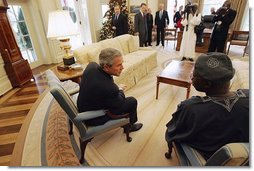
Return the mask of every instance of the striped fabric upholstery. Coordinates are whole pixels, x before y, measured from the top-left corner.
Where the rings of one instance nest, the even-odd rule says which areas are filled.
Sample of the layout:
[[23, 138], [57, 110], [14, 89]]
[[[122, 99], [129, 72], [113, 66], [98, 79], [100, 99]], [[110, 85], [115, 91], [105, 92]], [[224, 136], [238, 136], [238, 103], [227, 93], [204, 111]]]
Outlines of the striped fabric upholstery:
[[248, 166], [249, 164], [249, 143], [233, 143], [227, 144], [218, 150], [206, 161], [198, 151], [191, 147], [185, 144], [173, 142], [173, 146], [180, 165], [183, 166]]
[[228, 166], [239, 166], [248, 165], [249, 161], [249, 143], [231, 143], [226, 145], [221, 148], [210, 157], [207, 161], [206, 165], [209, 166], [221, 166], [219, 165]]
[[76, 83], [70, 80], [69, 80], [62, 82], [61, 82], [52, 70], [46, 70], [44, 74], [46, 75], [46, 78], [48, 82], [52, 81], [53, 80], [57, 82], [63, 86], [66, 91], [71, 95], [73, 95], [79, 92], [79, 84]]

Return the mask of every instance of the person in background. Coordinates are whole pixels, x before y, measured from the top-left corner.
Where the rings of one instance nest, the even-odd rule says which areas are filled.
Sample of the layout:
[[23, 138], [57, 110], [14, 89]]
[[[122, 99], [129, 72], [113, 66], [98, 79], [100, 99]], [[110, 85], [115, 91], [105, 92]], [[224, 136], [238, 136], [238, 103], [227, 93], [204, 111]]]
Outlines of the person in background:
[[160, 2], [159, 9], [156, 13], [155, 20], [155, 26], [157, 30], [157, 42], [156, 46], [160, 46], [159, 45], [161, 41], [163, 48], [164, 46], [165, 29], [169, 24], [169, 20], [168, 13], [165, 9], [164, 11], [164, 5], [165, 4], [161, 3]]
[[153, 46], [151, 45], [152, 41], [152, 36], [153, 22], [153, 15], [151, 13], [151, 9], [149, 8], [148, 7], [146, 17], [147, 23], [148, 33], [148, 37], [147, 42], [148, 46]]
[[176, 112], [172, 115], [172, 119], [167, 123], [166, 140], [170, 145], [172, 141], [180, 143], [184, 143], [198, 151], [206, 159], [210, 158], [211, 155], [221, 147], [228, 143], [241, 142], [249, 142], [249, 90], [240, 89], [235, 92], [229, 90], [230, 85], [230, 81], [233, 77], [235, 73], [231, 60], [226, 54], [215, 52], [200, 55], [195, 63], [193, 72], [192, 83], [196, 90], [205, 93], [205, 96], [194, 96], [180, 103], [177, 108]]
[[211, 14], [215, 15], [216, 13], [214, 6], [213, 8], [212, 6], [210, 10]]
[[175, 28], [179, 28], [177, 23], [180, 22], [178, 21], [182, 19], [182, 12], [183, 8], [182, 4], [179, 8], [179, 12], [178, 10], [174, 15], [173, 19], [174, 25]]
[[201, 20], [201, 14], [198, 13], [198, 5], [196, 4], [187, 4], [184, 11], [184, 17], [181, 23], [184, 27], [183, 35], [180, 50], [179, 55], [182, 59], [180, 60], [187, 60], [194, 61], [195, 53], [195, 49], [197, 37], [196, 33], [194, 32], [194, 28], [195, 26], [200, 24]]
[[122, 13], [121, 12], [120, 5], [115, 5], [114, 9], [114, 13], [112, 17], [112, 29], [113, 29], [115, 33], [114, 32], [114, 37], [119, 36], [124, 34], [128, 34], [128, 19], [126, 15]]
[[215, 23], [212, 34], [211, 35], [210, 46], [209, 44], [208, 52], [215, 52], [215, 51], [219, 52], [223, 52], [224, 50], [224, 49], [228, 35], [228, 33], [229, 27], [234, 20], [236, 16], [237, 12], [229, 7], [231, 7], [231, 4], [229, 0], [226, 0], [221, 8], [218, 9], [214, 17], [213, 18], [213, 23]]
[[144, 3], [143, 2], [140, 6], [140, 11], [135, 15], [134, 22], [134, 34], [139, 36], [139, 43], [140, 47], [143, 47], [145, 44], [147, 40], [148, 36], [148, 30], [147, 26], [146, 15], [147, 5]]
[[[120, 76], [123, 69], [123, 59], [122, 55], [118, 50], [111, 48], [107, 48], [102, 50], [99, 56], [99, 65], [94, 62], [89, 63], [85, 70], [81, 79], [80, 87], [80, 91], [78, 97], [77, 104], [79, 112], [81, 112], [104, 109], [116, 115], [122, 115], [129, 112], [130, 123], [131, 125], [130, 132], [140, 130], [143, 124], [137, 123], [137, 100], [133, 97], [125, 97], [124, 91], [127, 87], [124, 85], [119, 85], [119, 86], [114, 83], [113, 76]], [[91, 126], [102, 125], [111, 119], [107, 114], [103, 116], [99, 117], [85, 121], [87, 125]]]

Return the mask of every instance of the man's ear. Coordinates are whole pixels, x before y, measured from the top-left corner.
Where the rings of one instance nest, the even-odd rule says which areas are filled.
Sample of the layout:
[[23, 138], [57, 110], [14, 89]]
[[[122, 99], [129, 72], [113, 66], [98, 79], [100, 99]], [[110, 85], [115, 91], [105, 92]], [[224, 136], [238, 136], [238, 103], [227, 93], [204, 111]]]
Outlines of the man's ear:
[[108, 71], [110, 68], [110, 66], [106, 64], [104, 64], [103, 70], [106, 71]]

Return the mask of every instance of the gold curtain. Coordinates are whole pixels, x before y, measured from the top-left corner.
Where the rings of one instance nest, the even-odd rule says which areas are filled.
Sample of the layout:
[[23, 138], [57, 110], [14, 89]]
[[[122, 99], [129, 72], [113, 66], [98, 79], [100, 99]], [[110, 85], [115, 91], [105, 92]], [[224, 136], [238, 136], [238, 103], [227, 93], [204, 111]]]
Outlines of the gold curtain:
[[235, 10], [236, 10], [237, 14], [235, 19], [233, 23], [231, 24], [230, 28], [231, 32], [233, 30], [240, 30], [241, 25], [243, 18], [244, 13], [246, 5], [248, 5], [247, 0], [230, 0], [231, 4], [231, 8]]
[[204, 0], [192, 0], [192, 3], [197, 3], [198, 5], [198, 9], [199, 13], [203, 14], [202, 13], [204, 4]]

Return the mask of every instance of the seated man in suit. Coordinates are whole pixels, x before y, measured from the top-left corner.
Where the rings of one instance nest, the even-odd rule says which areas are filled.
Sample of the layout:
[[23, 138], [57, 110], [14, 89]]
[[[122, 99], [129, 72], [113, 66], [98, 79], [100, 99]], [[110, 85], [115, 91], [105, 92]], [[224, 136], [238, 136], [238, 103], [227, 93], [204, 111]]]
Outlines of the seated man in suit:
[[[144, 125], [140, 123], [135, 123], [137, 120], [137, 100], [133, 97], [125, 97], [124, 92], [126, 86], [121, 86], [119, 87], [114, 83], [113, 76], [120, 76], [123, 69], [123, 59], [121, 54], [118, 50], [111, 48], [107, 48], [102, 50], [99, 56], [99, 65], [94, 62], [89, 63], [84, 72], [81, 80], [80, 87], [80, 92], [78, 97], [77, 104], [79, 112], [83, 112], [88, 111], [105, 109], [116, 115], [121, 115], [129, 112], [129, 115], [131, 126], [130, 132], [139, 130]], [[86, 124], [92, 126], [98, 125], [102, 125], [112, 118], [108, 117], [110, 116], [105, 115], [100, 117], [86, 121]]]
[[249, 90], [240, 89], [235, 92], [229, 91], [230, 82], [235, 72], [230, 59], [227, 55], [222, 53], [212, 52], [213, 53], [202, 54], [196, 61], [193, 73], [192, 83], [196, 90], [207, 93], [205, 97], [195, 96], [182, 102], [178, 106], [177, 111], [172, 115], [172, 119], [167, 124], [166, 139], [169, 143], [173, 141], [180, 143], [184, 143], [199, 151], [206, 160], [216, 151], [225, 144], [236, 142], [249, 142]]

